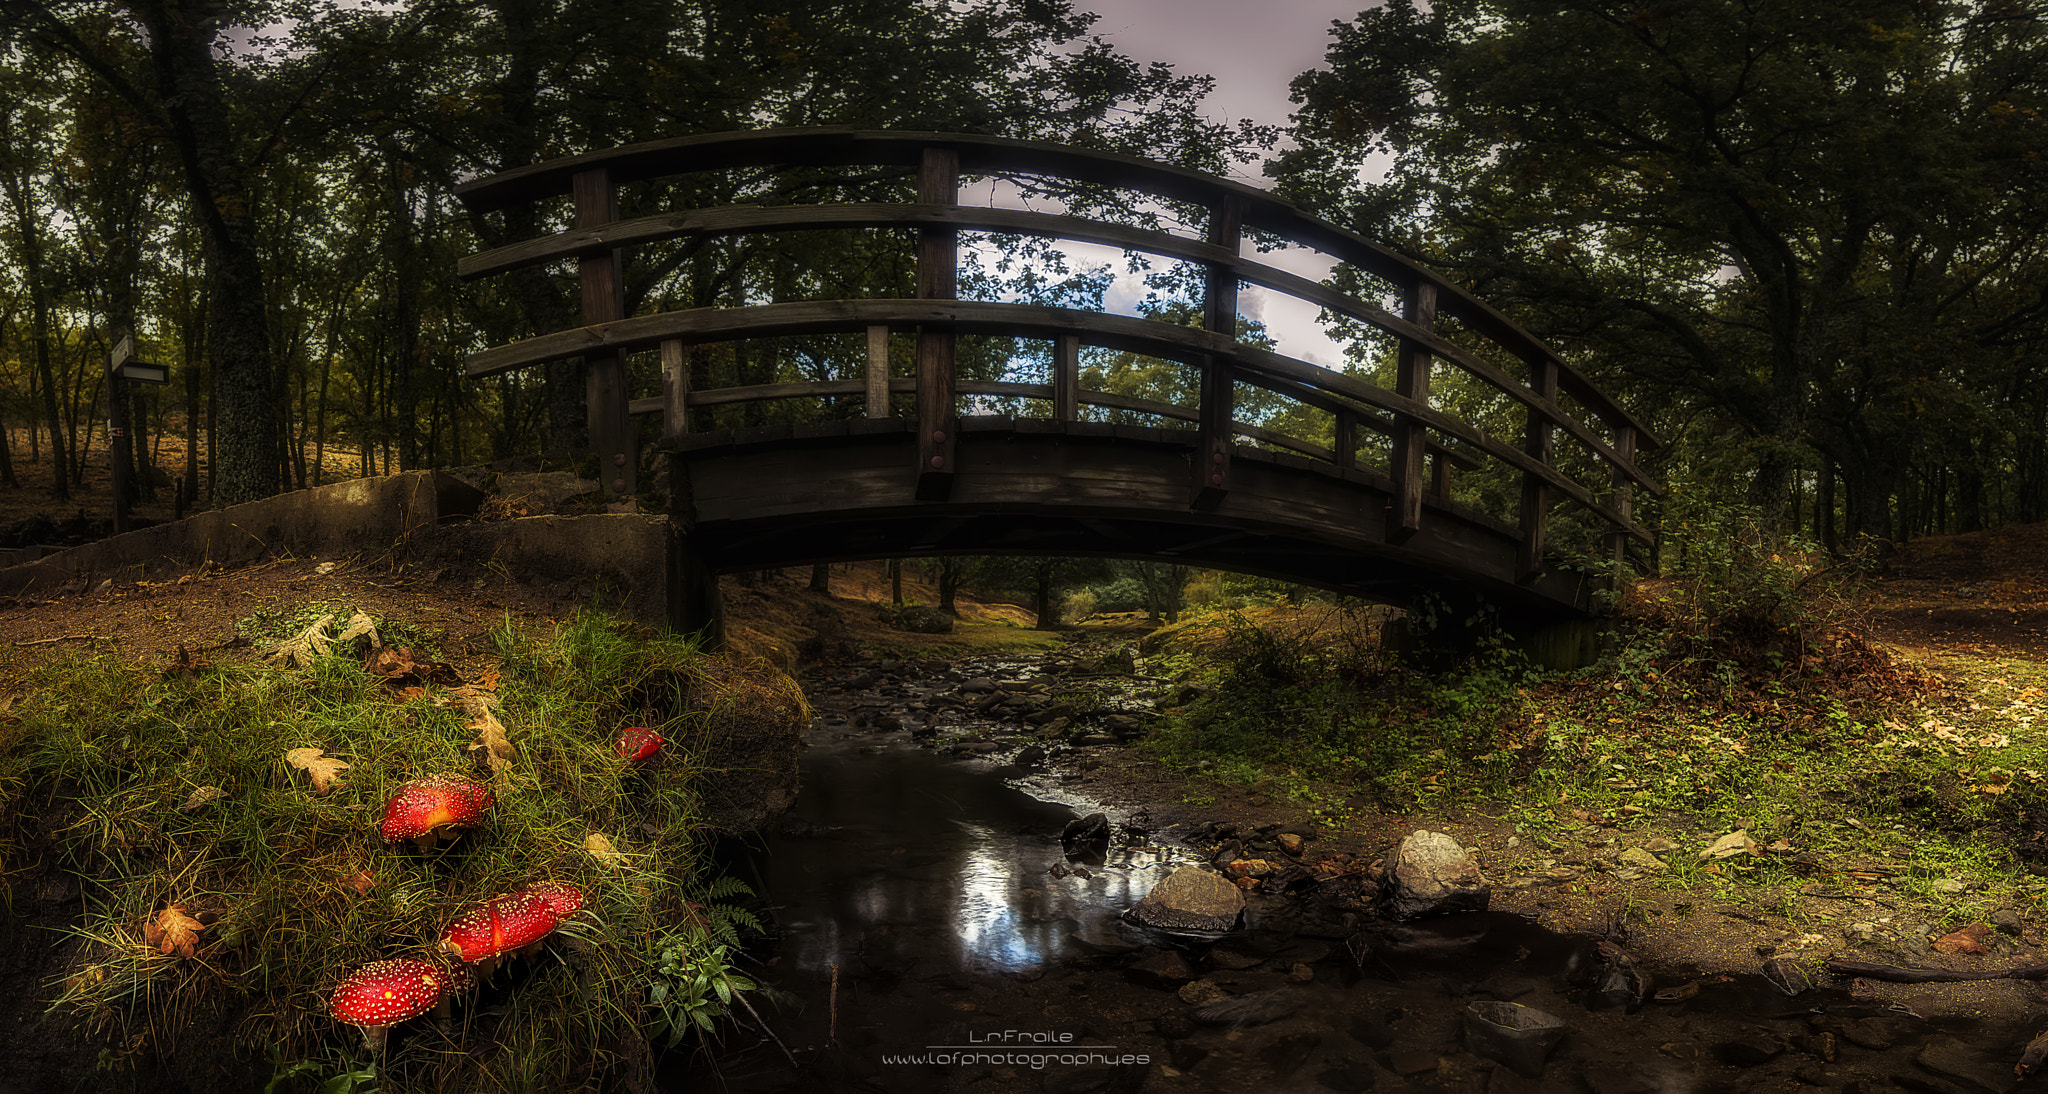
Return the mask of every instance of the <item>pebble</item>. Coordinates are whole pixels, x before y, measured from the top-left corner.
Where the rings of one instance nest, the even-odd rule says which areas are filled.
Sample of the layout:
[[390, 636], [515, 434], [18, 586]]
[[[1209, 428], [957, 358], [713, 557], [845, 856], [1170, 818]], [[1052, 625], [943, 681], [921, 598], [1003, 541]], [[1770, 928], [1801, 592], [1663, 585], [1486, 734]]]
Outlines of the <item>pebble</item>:
[[1184, 1003], [1198, 1007], [1207, 1005], [1229, 997], [1229, 992], [1210, 980], [1198, 979], [1183, 985], [1176, 992], [1178, 998]]

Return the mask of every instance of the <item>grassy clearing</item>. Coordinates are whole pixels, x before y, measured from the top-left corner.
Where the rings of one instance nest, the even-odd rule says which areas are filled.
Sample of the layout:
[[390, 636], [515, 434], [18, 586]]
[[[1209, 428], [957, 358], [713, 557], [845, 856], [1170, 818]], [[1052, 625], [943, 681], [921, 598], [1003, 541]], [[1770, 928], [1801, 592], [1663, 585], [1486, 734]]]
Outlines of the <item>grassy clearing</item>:
[[[1147, 746], [1163, 760], [1220, 781], [1259, 786], [1338, 827], [1357, 809], [1399, 813], [1470, 809], [1509, 822], [1532, 860], [1594, 837], [1631, 845], [1664, 835], [1681, 845], [1655, 885], [1710, 890], [1818, 921], [1841, 909], [1800, 895], [1817, 883], [1852, 887], [1870, 878], [1950, 919], [1978, 918], [1999, 907], [2038, 906], [2048, 881], [2048, 666], [2022, 658], [1957, 655], [1931, 667], [1902, 663], [1841, 621], [1855, 589], [1800, 587], [1796, 573], [1771, 575], [1771, 595], [1748, 597], [1683, 581], [1638, 588], [1618, 645], [1598, 665], [1572, 673], [1542, 673], [1505, 648], [1489, 650], [1451, 673], [1416, 672], [1378, 651], [1362, 612], [1326, 607], [1296, 617], [1214, 615], [1154, 642], [1148, 671], [1186, 684]], [[1692, 852], [1738, 828], [1777, 852], [1702, 864]]]
[[[0, 847], [10, 871], [59, 870], [84, 881], [87, 915], [65, 940], [77, 957], [63, 978], [40, 988], [100, 1044], [111, 1083], [144, 1083], [151, 1068], [192, 1052], [211, 1015], [222, 1022], [203, 1050], [312, 1088], [324, 1077], [374, 1067], [387, 1089], [552, 1089], [644, 1073], [652, 1058], [643, 1030], [687, 1029], [699, 1015], [665, 1005], [670, 981], [722, 975], [718, 943], [734, 918], [710, 898], [735, 894], [702, 875], [703, 826], [696, 787], [710, 772], [706, 740], [741, 723], [809, 717], [800, 692], [781, 675], [744, 675], [672, 637], [646, 635], [602, 616], [585, 615], [545, 638], [503, 624], [491, 634], [502, 668], [470, 683], [495, 690], [516, 756], [494, 777], [471, 746], [478, 734], [436, 685], [402, 690], [366, 674], [359, 653], [322, 656], [304, 671], [246, 663], [162, 673], [122, 665], [110, 657], [73, 656], [38, 668], [0, 722], [0, 807], [12, 845]], [[448, 1026], [421, 1019], [400, 1028], [385, 1061], [366, 1058], [354, 1031], [327, 1017], [326, 998], [340, 978], [372, 959], [424, 955], [462, 909], [540, 878], [582, 887], [589, 909], [535, 959], [501, 971]], [[385, 800], [405, 779], [449, 771], [490, 780], [498, 802], [481, 828], [427, 855], [385, 847], [375, 833]], [[612, 748], [621, 725], [650, 725], [669, 739], [659, 766], [628, 769]], [[285, 752], [305, 746], [347, 762], [345, 781], [323, 796], [283, 760]], [[148, 944], [145, 927], [175, 905], [201, 924], [191, 956]], [[288, 635], [331, 607], [248, 621], [244, 634]], [[432, 642], [385, 622], [384, 634]]]

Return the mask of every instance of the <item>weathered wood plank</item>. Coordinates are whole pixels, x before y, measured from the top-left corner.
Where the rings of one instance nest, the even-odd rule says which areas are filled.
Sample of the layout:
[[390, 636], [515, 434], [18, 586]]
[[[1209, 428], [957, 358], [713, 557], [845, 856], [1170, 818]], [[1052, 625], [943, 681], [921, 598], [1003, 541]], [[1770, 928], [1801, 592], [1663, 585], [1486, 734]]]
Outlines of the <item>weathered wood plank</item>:
[[[1215, 508], [1230, 490], [1230, 461], [1233, 450], [1235, 368], [1231, 356], [1210, 356], [1200, 360], [1198, 447], [1191, 469], [1191, 507]], [[1245, 202], [1226, 196], [1212, 204], [1204, 243], [1229, 254], [1229, 261], [1209, 264], [1205, 271], [1204, 328], [1236, 343], [1238, 282], [1233, 266], [1240, 248]]]
[[884, 324], [867, 327], [867, 350], [864, 394], [866, 417], [874, 419], [891, 417], [888, 351], [889, 328]]
[[[1518, 580], [1531, 580], [1543, 571], [1545, 563], [1549, 492], [1541, 477], [1524, 472], [1519, 508], [1521, 541], [1518, 562]], [[1525, 436], [1524, 452], [1532, 459], [1549, 466], [1552, 459], [1550, 419], [1533, 409], [1529, 413]], [[1556, 362], [1545, 356], [1531, 363], [1532, 388], [1546, 400], [1554, 399], [1558, 388], [1559, 374]]]
[[[919, 328], [916, 408], [919, 436], [917, 469], [918, 497], [928, 500], [943, 499], [956, 470], [957, 428], [955, 421], [955, 332], [942, 324]], [[958, 233], [952, 229], [921, 228], [918, 243], [916, 289], [921, 300], [953, 300], [957, 294]], [[957, 203], [960, 168], [958, 152], [944, 146], [928, 146], [922, 151], [918, 177], [918, 197], [920, 204], [949, 205]]]
[[[1396, 494], [1387, 517], [1387, 537], [1398, 542], [1412, 536], [1421, 529], [1424, 462], [1428, 450], [1424, 423], [1411, 415], [1396, 414], [1390, 474], [1396, 485]], [[1432, 355], [1428, 347], [1413, 339], [1403, 339], [1397, 352], [1396, 395], [1422, 407], [1428, 404]], [[1409, 286], [1404, 297], [1404, 320], [1413, 327], [1427, 331], [1435, 325], [1436, 287], [1428, 281], [1417, 281]]]
[[1053, 389], [1054, 419], [1062, 423], [1077, 420], [1079, 401], [1079, 354], [1081, 341], [1078, 335], [1062, 333], [1054, 337], [1053, 374]]
[[689, 388], [689, 370], [685, 346], [680, 340], [668, 339], [659, 344], [664, 382], [664, 392], [662, 408], [664, 441], [670, 442], [691, 432], [689, 418], [690, 395]]
[[1341, 410], [1335, 414], [1334, 439], [1334, 461], [1340, 469], [1349, 470], [1357, 466], [1357, 441], [1356, 432], [1359, 416], [1355, 411]]
[[[601, 351], [585, 356], [586, 422], [589, 441], [600, 461], [600, 482], [615, 495], [636, 492], [637, 452], [628, 405], [623, 354]], [[623, 257], [614, 249], [580, 258], [579, 265], [582, 319], [586, 325], [615, 321], [624, 317]], [[578, 228], [592, 228], [617, 219], [617, 192], [607, 169], [601, 166], [576, 173], [572, 186]]]

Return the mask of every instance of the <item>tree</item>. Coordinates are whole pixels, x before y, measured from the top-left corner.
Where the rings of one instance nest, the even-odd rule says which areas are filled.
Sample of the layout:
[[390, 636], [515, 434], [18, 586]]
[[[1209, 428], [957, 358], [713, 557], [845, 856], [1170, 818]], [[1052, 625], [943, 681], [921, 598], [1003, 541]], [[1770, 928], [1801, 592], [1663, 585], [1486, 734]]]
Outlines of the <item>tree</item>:
[[[2037, 163], [2048, 142], [2048, 34], [2019, 4], [1770, 0], [1624, 5], [1588, 0], [1441, 0], [1423, 11], [1409, 0], [1395, 0], [1335, 28], [1328, 69], [1295, 80], [1297, 146], [1268, 167], [1286, 193], [1461, 279], [1675, 430], [1699, 410], [1750, 437], [1748, 500], [1783, 513], [1794, 468], [1810, 449], [1843, 481], [1856, 532], [1891, 535], [1891, 499], [1906, 489], [1909, 469], [1943, 431], [1977, 432], [2041, 342], [2048, 213]], [[1383, 182], [1358, 182], [1359, 168], [1376, 155], [1393, 161]], [[1954, 457], [1981, 468], [1989, 453]]]

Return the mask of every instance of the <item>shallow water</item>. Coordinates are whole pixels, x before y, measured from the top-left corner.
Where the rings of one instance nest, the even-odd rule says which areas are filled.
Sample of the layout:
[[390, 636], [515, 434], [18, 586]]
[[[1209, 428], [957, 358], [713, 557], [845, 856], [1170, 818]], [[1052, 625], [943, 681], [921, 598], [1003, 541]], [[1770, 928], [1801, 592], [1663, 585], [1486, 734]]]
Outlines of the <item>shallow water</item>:
[[[1688, 969], [1649, 970], [1658, 989], [1681, 987], [1682, 1001], [1619, 1007], [1596, 990], [1603, 963], [1592, 937], [1555, 934], [1513, 914], [1479, 913], [1354, 931], [1293, 896], [1251, 898], [1244, 929], [1224, 938], [1173, 936], [1131, 928], [1118, 915], [1175, 866], [1198, 856], [1188, 848], [1119, 839], [1093, 864], [1069, 862], [1058, 841], [1063, 826], [1094, 805], [1068, 792], [1059, 774], [1003, 765], [1028, 739], [971, 759], [934, 750], [965, 730], [990, 728], [929, 704], [956, 682], [915, 677], [831, 697], [802, 762], [804, 785], [791, 815], [749, 845], [725, 848], [725, 867], [768, 899], [778, 940], [761, 950], [762, 1014], [782, 1045], [740, 1028], [712, 1050], [670, 1054], [659, 1075], [663, 1089], [759, 1091], [1228, 1091], [1239, 1090], [1512, 1091], [2003, 1090], [2028, 1031], [1988, 1027], [1963, 1010], [1919, 1018], [1827, 986], [1788, 999], [1757, 976], [1707, 976]], [[1474, 1050], [1463, 1022], [1468, 1003], [1510, 1000], [1561, 1018], [1568, 1030], [1536, 1079], [1517, 1074]], [[1206, 1026], [1176, 993], [1126, 974], [1126, 967], [1169, 950], [1235, 998], [1283, 1000], [1255, 1021]], [[1027, 666], [982, 663], [969, 672], [1023, 675]], [[904, 728], [873, 728], [888, 711]]]

